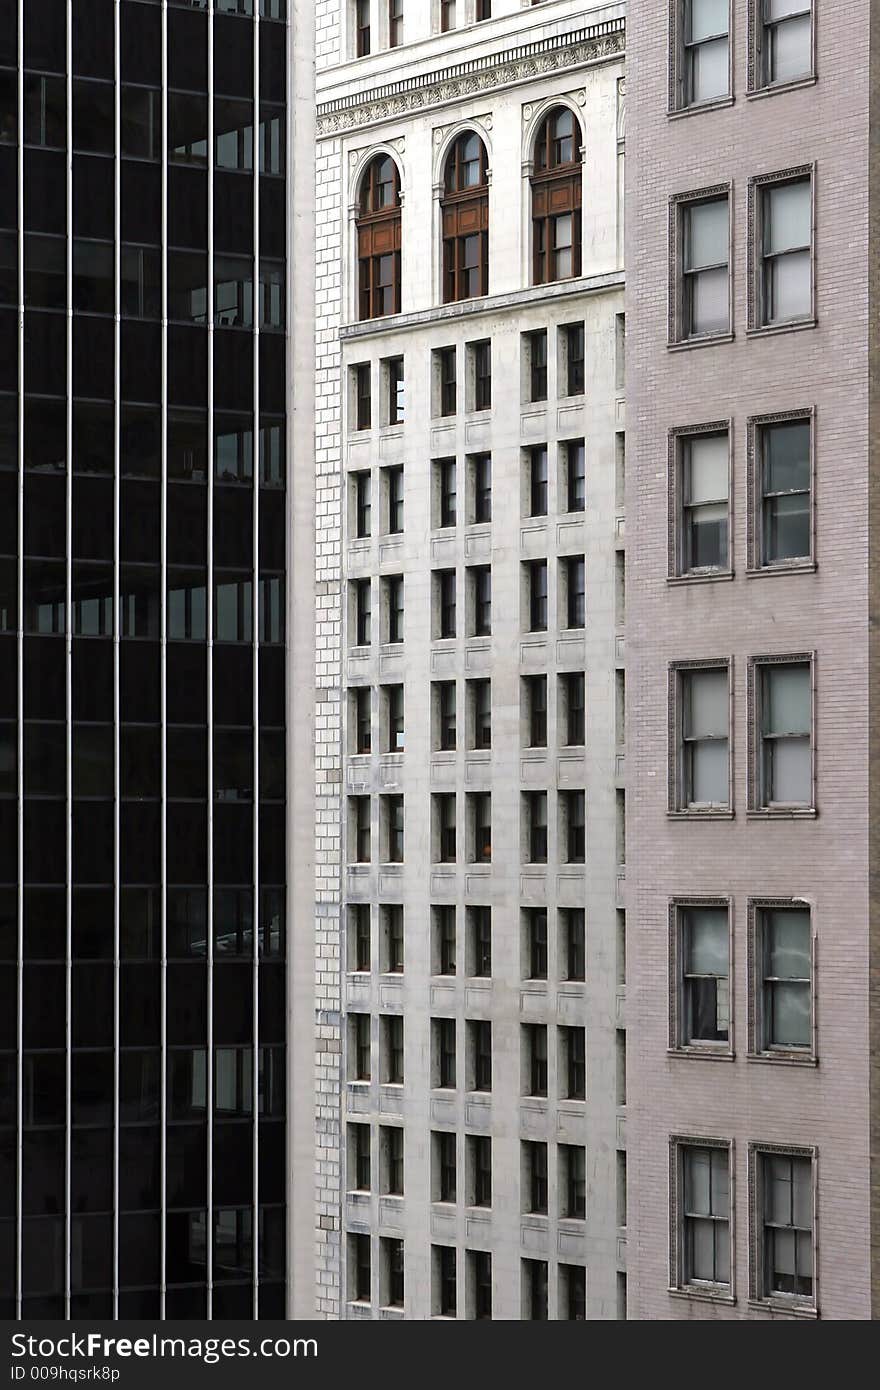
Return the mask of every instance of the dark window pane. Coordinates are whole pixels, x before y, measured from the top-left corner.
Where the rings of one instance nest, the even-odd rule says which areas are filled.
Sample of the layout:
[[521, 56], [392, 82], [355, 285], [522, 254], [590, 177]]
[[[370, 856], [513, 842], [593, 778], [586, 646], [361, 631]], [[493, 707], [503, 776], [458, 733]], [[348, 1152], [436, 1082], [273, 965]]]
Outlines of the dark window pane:
[[121, 234], [124, 241], [147, 242], [158, 245], [161, 235], [161, 171], [158, 167], [123, 159], [121, 181]]
[[24, 33], [25, 67], [62, 73], [66, 71], [66, 0], [28, 0]]
[[113, 725], [75, 725], [73, 729], [72, 747], [73, 753], [73, 794], [77, 797], [96, 797], [112, 798], [114, 791], [114, 744]]
[[159, 1036], [159, 992], [160, 979], [159, 966], [151, 964], [126, 964], [120, 968], [120, 1003], [121, 1035], [123, 1047], [156, 1044]]
[[169, 964], [167, 971], [167, 1018], [168, 1040], [171, 1045], [203, 1043], [207, 1035], [207, 973], [203, 963], [187, 964]]
[[24, 225], [27, 230], [65, 235], [66, 230], [66, 159], [64, 154], [28, 148], [25, 155], [25, 210]]
[[66, 309], [67, 296], [66, 239], [29, 233], [25, 238], [25, 304], [32, 307]]
[[60, 710], [65, 709], [65, 692], [66, 682], [64, 642], [50, 638], [26, 637], [24, 644], [24, 656], [25, 718], [35, 718], [58, 719]]
[[73, 228], [75, 236], [113, 240], [115, 224], [114, 206], [115, 196], [114, 160], [93, 155], [79, 154], [73, 157]]
[[[72, 531], [72, 552], [74, 558], [94, 559], [107, 558], [113, 556], [114, 510], [114, 492], [112, 479], [76, 476], [73, 482]], [[38, 475], [33, 481], [65, 484], [63, 479], [43, 478]]]
[[123, 398], [148, 402], [158, 402], [161, 394], [161, 328], [157, 325], [123, 320], [121, 327], [121, 386]]
[[168, 486], [167, 509], [167, 545], [168, 563], [172, 565], [204, 565], [207, 557], [207, 528], [208, 496], [206, 487], [172, 482]]
[[114, 1080], [113, 1075], [113, 1054], [110, 1050], [99, 1052], [74, 1052], [72, 1064], [72, 1121], [74, 1125], [112, 1124]]
[[112, 888], [81, 888], [74, 890], [72, 904], [72, 941], [74, 958], [84, 960], [112, 960], [114, 951], [114, 897]]
[[111, 803], [84, 801], [73, 803], [73, 880], [77, 883], [110, 883], [113, 879], [113, 808]]
[[26, 887], [24, 897], [24, 952], [26, 960], [45, 960], [64, 961], [66, 954], [66, 890], [61, 887], [56, 888]]
[[170, 61], [169, 82], [172, 87], [198, 91], [207, 89], [207, 43], [208, 31], [206, 14], [191, 10], [170, 10], [168, 17], [169, 24], [168, 43]]
[[[122, 483], [120, 511], [120, 544], [122, 560], [149, 563], [160, 563], [160, 549], [161, 492], [159, 483], [127, 481]], [[112, 538], [108, 550], [112, 553]]]
[[253, 653], [251, 647], [236, 645], [217, 645], [214, 650], [214, 718], [218, 725], [249, 725], [253, 720]]
[[[158, 644], [132, 641], [121, 641], [120, 646], [122, 720], [134, 722], [158, 722], [160, 695], [160, 665]], [[169, 689], [171, 685], [172, 660], [169, 656]]]
[[121, 11], [120, 40], [122, 81], [145, 84], [159, 82], [161, 78], [161, 17], [159, 7], [146, 5], [123, 0]]
[[120, 896], [120, 953], [124, 960], [158, 960], [161, 956], [161, 888], [157, 886], [145, 887], [123, 887]]
[[215, 213], [215, 249], [219, 252], [248, 254], [252, 252], [254, 237], [254, 226], [252, 185], [249, 179], [239, 174], [226, 172], [221, 169], [215, 174], [214, 183]]
[[[161, 411], [137, 406], [123, 405], [122, 410], [120, 441], [121, 471], [123, 476], [158, 478], [161, 471]], [[127, 326], [123, 324], [123, 335]]]
[[75, 1130], [72, 1137], [71, 1172], [71, 1203], [73, 1211], [106, 1211], [112, 1207], [113, 1179], [113, 1129]]
[[207, 740], [200, 737], [200, 731], [185, 729], [169, 728], [167, 734], [168, 796], [173, 799], [203, 799], [207, 794]]
[[158, 805], [154, 802], [123, 802], [120, 813], [121, 869], [123, 880], [128, 883], [149, 883], [159, 880], [161, 870], [160, 847], [160, 818]]
[[120, 1209], [152, 1208], [159, 1206], [160, 1176], [160, 1154], [159, 1129], [139, 1127], [133, 1128], [122, 1128], [120, 1135]]
[[[114, 393], [114, 326], [111, 319], [74, 316], [73, 325], [73, 358], [74, 392], [76, 396], [111, 400]], [[112, 469], [112, 438], [109, 453], [111, 471]], [[112, 412], [107, 412], [112, 420]]]
[[[174, 325], [168, 329], [169, 395], [172, 406], [193, 406], [205, 408], [207, 403], [207, 333], [204, 329]], [[171, 411], [169, 417], [169, 471], [171, 464]], [[206, 448], [204, 468], [207, 477], [207, 452]]]
[[[25, 311], [25, 375], [29, 390], [37, 394], [63, 396], [66, 391], [66, 318], [60, 314], [50, 314]], [[60, 454], [63, 459], [66, 450]]]
[[168, 865], [168, 879], [170, 883], [191, 884], [205, 881], [207, 870], [207, 817], [205, 805], [191, 803], [170, 804], [167, 813]]
[[171, 91], [169, 95], [169, 157], [172, 162], [206, 166], [208, 155], [208, 109], [206, 96], [186, 95]]
[[114, 716], [113, 689], [113, 652], [111, 643], [96, 643], [85, 640], [74, 640], [72, 646], [72, 699], [74, 720], [89, 722], [111, 722]]
[[112, 79], [114, 72], [114, 0], [74, 0], [73, 9], [72, 40], [73, 72]]
[[73, 80], [73, 147], [75, 151], [100, 153], [112, 155], [115, 150], [115, 96], [113, 84], [108, 83]]
[[203, 647], [172, 642], [168, 647], [168, 671], [167, 675], [168, 705], [167, 715], [169, 723], [186, 724], [205, 724], [207, 717], [207, 688], [206, 653]]
[[86, 964], [77, 964], [72, 971], [71, 994], [72, 1033], [73, 1047], [98, 1047], [111, 1048], [113, 1044], [113, 967], [111, 963], [101, 964], [91, 961]]
[[[64, 882], [66, 874], [65, 856], [66, 838], [66, 820], [63, 802], [26, 802], [24, 818], [25, 879], [30, 882], [56, 884]], [[14, 844], [14, 839], [10, 836], [10, 849]]]
[[39, 474], [27, 474], [25, 480], [24, 510], [25, 514], [24, 538], [25, 554], [29, 556], [64, 556], [66, 552], [66, 481], [64, 477]]
[[24, 135], [26, 144], [64, 149], [66, 145], [66, 83], [64, 78], [25, 73], [24, 86]]

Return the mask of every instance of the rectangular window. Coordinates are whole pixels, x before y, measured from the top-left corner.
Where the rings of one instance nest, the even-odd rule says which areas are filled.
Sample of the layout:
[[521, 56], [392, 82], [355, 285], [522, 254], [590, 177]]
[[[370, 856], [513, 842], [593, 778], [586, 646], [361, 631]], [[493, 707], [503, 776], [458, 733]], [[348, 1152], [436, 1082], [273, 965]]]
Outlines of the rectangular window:
[[757, 314], [752, 313], [750, 326], [754, 328], [767, 327], [813, 320], [812, 220], [812, 177], [808, 174], [795, 178], [756, 180], [750, 184], [750, 200], [758, 205], [755, 223], [760, 244], [755, 249], [757, 279], [752, 296]]
[[404, 580], [402, 575], [384, 577], [382, 581], [385, 593], [385, 600], [387, 631], [387, 643], [402, 643], [404, 634]]
[[671, 1147], [670, 1178], [673, 1185], [671, 1201], [677, 1214], [677, 1228], [672, 1232], [673, 1278], [675, 1287], [729, 1294], [731, 1281], [731, 1230], [730, 1219], [731, 1153], [728, 1145], [719, 1143], [710, 1145], [673, 1139]]
[[473, 411], [490, 410], [492, 402], [491, 340], [469, 344], [472, 361], [473, 373]]
[[404, 527], [404, 471], [402, 466], [395, 466], [383, 470], [385, 478], [387, 513], [387, 530], [389, 534], [402, 534]]
[[457, 466], [455, 458], [446, 458], [435, 461], [435, 468], [439, 498], [438, 523], [440, 528], [455, 527], [457, 518]]
[[360, 1081], [369, 1081], [371, 1077], [371, 1015], [363, 1013], [350, 1014], [350, 1034], [349, 1075], [350, 1079]]
[[757, 809], [807, 809], [813, 806], [812, 735], [812, 671], [810, 659], [775, 663], [755, 662], [754, 695], [758, 705], [756, 722], [759, 740], [755, 778], [757, 782]]
[[403, 0], [388, 0], [389, 48], [399, 47], [403, 42], [403, 27], [404, 23]]
[[546, 402], [548, 393], [548, 336], [546, 328], [523, 336], [527, 367], [526, 384], [526, 400], [531, 403]]
[[813, 76], [812, 0], [753, 0], [752, 16], [755, 32], [753, 36], [753, 72], [756, 88], [794, 82]]
[[452, 570], [435, 571], [437, 591], [437, 601], [438, 617], [437, 636], [442, 639], [448, 639], [456, 637], [456, 572]]
[[547, 747], [547, 676], [542, 675], [522, 678], [525, 730], [525, 745], [531, 747]]
[[404, 968], [404, 913], [403, 906], [399, 904], [391, 904], [380, 907], [380, 919], [382, 931], [382, 963], [383, 973], [402, 973]]
[[677, 90], [674, 94], [674, 107], [682, 109], [725, 98], [729, 92], [729, 0], [680, 0], [678, 19], [679, 30], [671, 39], [676, 48]]
[[534, 632], [543, 632], [547, 630], [548, 616], [548, 566], [546, 560], [529, 562], [525, 566], [528, 590], [528, 630]]
[[491, 794], [486, 791], [476, 793], [467, 793], [467, 813], [469, 824], [469, 850], [468, 861], [474, 863], [490, 863], [492, 856]]
[[468, 1164], [468, 1206], [490, 1208], [492, 1204], [492, 1139], [488, 1136], [467, 1135], [466, 1139]]
[[542, 1024], [527, 1024], [522, 1026], [523, 1063], [522, 1090], [523, 1095], [537, 1097], [547, 1097], [548, 1069], [547, 1026]]
[[353, 1301], [367, 1304], [371, 1303], [371, 1259], [370, 1236], [366, 1234], [352, 1234], [348, 1236], [349, 1246], [349, 1274], [350, 1290]]
[[671, 1046], [728, 1051], [730, 1038], [730, 939], [728, 904], [705, 902], [673, 905], [673, 954], [678, 963], [678, 996], [673, 1002], [673, 1014], [678, 1020], [675, 1036], [670, 1040]]
[[391, 795], [380, 798], [384, 813], [385, 848], [387, 857], [384, 862], [391, 863], [402, 863], [404, 858], [404, 799], [402, 795]]
[[369, 56], [371, 49], [370, 10], [372, 0], [355, 0], [356, 48], [356, 57]]
[[559, 1264], [558, 1268], [560, 1284], [560, 1294], [557, 1317], [561, 1320], [586, 1320], [586, 1271], [584, 1267]]
[[571, 981], [585, 981], [585, 910], [576, 908], [560, 909], [560, 957], [563, 979]]
[[354, 862], [363, 863], [370, 863], [371, 853], [371, 807], [369, 795], [350, 798], [352, 827], [354, 844]]
[[569, 629], [582, 629], [585, 625], [585, 560], [583, 556], [565, 557], [561, 564], [565, 593], [565, 612], [564, 616], [565, 626]]
[[454, 1089], [456, 1085], [456, 1026], [455, 1019], [444, 1018], [433, 1020], [435, 1059], [434, 1069], [435, 1085], [442, 1089]]
[[583, 322], [565, 326], [563, 330], [564, 338], [566, 396], [583, 394], [585, 387], [585, 330]]
[[404, 1308], [404, 1243], [402, 1239], [381, 1237], [380, 1241], [382, 1286], [380, 1303], [385, 1307], [396, 1308]]
[[350, 1145], [350, 1175], [354, 1180], [352, 1186], [354, 1191], [369, 1192], [371, 1185], [371, 1166], [370, 1125], [357, 1123], [349, 1125]]
[[371, 750], [371, 687], [359, 687], [352, 691], [352, 706], [354, 733], [354, 746], [356, 754], [369, 754]]
[[673, 807], [680, 811], [709, 811], [728, 810], [730, 802], [729, 779], [729, 732], [730, 716], [728, 686], [728, 669], [726, 665], [709, 668], [680, 670], [677, 674], [678, 700], [678, 795]]
[[467, 688], [470, 701], [471, 727], [471, 738], [470, 745], [473, 749], [482, 750], [491, 748], [492, 740], [491, 691], [491, 681], [487, 679], [467, 681]]
[[585, 1027], [559, 1027], [560, 1091], [562, 1098], [572, 1100], [584, 1100], [586, 1095]]
[[548, 841], [547, 828], [547, 793], [542, 791], [523, 793], [523, 806], [526, 832], [525, 855], [526, 862], [538, 864], [547, 862]]
[[560, 1144], [558, 1144], [560, 1217], [585, 1221], [586, 1213], [586, 1151], [583, 1146]]
[[522, 1194], [522, 1208], [525, 1213], [546, 1215], [548, 1210], [548, 1161], [547, 1144], [543, 1142], [522, 1141], [523, 1171]]
[[404, 687], [401, 683], [384, 687], [387, 732], [386, 751], [391, 752], [402, 752], [405, 746], [404, 723]]
[[[433, 1303], [436, 1312], [440, 1317], [456, 1319], [457, 1315], [457, 1253], [455, 1247], [433, 1246], [434, 1257], [435, 1293]], [[454, 9], [452, 23], [454, 26]]]
[[532, 980], [546, 980], [548, 975], [548, 922], [546, 908], [523, 908], [522, 912], [523, 932], [523, 977]]
[[404, 1080], [404, 1018], [398, 1014], [380, 1018], [382, 1046], [383, 1074], [382, 1079], [384, 1084], [402, 1085]]
[[585, 445], [583, 440], [568, 441], [564, 446], [564, 457], [567, 511], [571, 513], [585, 511]]
[[534, 517], [546, 516], [548, 512], [548, 452], [546, 446], [542, 445], [531, 449], [528, 454], [528, 515]]
[[371, 367], [369, 363], [363, 363], [353, 368], [355, 392], [355, 410], [356, 430], [361, 431], [370, 429], [372, 412], [371, 401]]
[[382, 1160], [382, 1178], [381, 1189], [384, 1195], [404, 1196], [404, 1129], [398, 1126], [379, 1126], [379, 1141]]
[[357, 972], [369, 972], [371, 968], [371, 910], [369, 904], [356, 904], [349, 907], [348, 926], [348, 936], [350, 968]]
[[434, 1131], [432, 1144], [434, 1165], [433, 1200], [452, 1204], [456, 1201], [457, 1187], [457, 1138], [455, 1133]]
[[486, 524], [492, 521], [492, 458], [490, 454], [474, 455], [471, 461], [471, 469], [473, 492], [471, 509], [473, 524]]
[[456, 0], [440, 0], [440, 31], [444, 33], [452, 31], [456, 26]]
[[729, 333], [730, 327], [729, 280], [730, 235], [728, 194], [718, 197], [682, 200], [672, 203], [677, 222], [679, 283], [676, 291], [677, 325], [672, 335], [672, 341], [684, 341]]
[[434, 947], [435, 973], [445, 976], [454, 976], [456, 972], [456, 918], [454, 906], [445, 905], [432, 907], [432, 915], [434, 934]]
[[752, 904], [755, 976], [750, 982], [753, 994], [754, 1034], [751, 1044], [755, 1051], [767, 1055], [813, 1055], [812, 947], [811, 911], [807, 905], [781, 901]]
[[810, 1150], [781, 1151], [754, 1146], [750, 1151], [756, 1206], [753, 1223], [759, 1246], [754, 1263], [757, 1287], [752, 1289], [752, 1296], [767, 1301], [798, 1300], [813, 1306], [815, 1299], [814, 1203], [814, 1153]]
[[465, 1252], [468, 1264], [468, 1296], [469, 1316], [476, 1320], [492, 1320], [492, 1255], [485, 1251], [469, 1250]]
[[404, 423], [405, 415], [405, 400], [404, 361], [403, 356], [388, 359], [383, 363], [387, 392], [386, 403], [387, 425], [396, 426]]
[[456, 863], [456, 803], [455, 793], [440, 793], [433, 796], [435, 831], [434, 863]]
[[492, 1024], [487, 1021], [468, 1020], [466, 1024], [469, 1059], [469, 1089], [476, 1092], [492, 1092]]
[[562, 706], [562, 718], [560, 722], [564, 736], [564, 745], [569, 746], [583, 746], [585, 742], [585, 676], [583, 672], [569, 672], [560, 676], [560, 690]]
[[371, 643], [371, 581], [367, 579], [354, 581], [355, 615], [356, 641], [357, 646], [365, 646]]
[[468, 940], [468, 973], [472, 978], [490, 978], [492, 972], [491, 927], [491, 908], [487, 906], [476, 906], [466, 908], [466, 917]]
[[371, 512], [372, 480], [369, 470], [353, 474], [355, 509], [355, 539], [362, 539], [371, 536]]
[[435, 746], [441, 751], [454, 751], [457, 743], [456, 716], [456, 685], [454, 681], [434, 682], [436, 726]]
[[478, 22], [491, 18], [491, 0], [476, 0], [476, 8], [475, 17]]
[[675, 573], [680, 576], [729, 571], [729, 437], [727, 429], [689, 434], [674, 434], [671, 441], [672, 482], [677, 501]]
[[471, 636], [491, 636], [492, 621], [491, 570], [490, 566], [473, 566], [468, 568], [467, 572], [471, 601]]
[[812, 425], [810, 417], [796, 419], [750, 422], [759, 514], [751, 519], [757, 554], [752, 556], [760, 568], [773, 568], [808, 563], [812, 556]]
[[435, 354], [435, 366], [437, 386], [437, 397], [438, 413], [441, 418], [455, 416], [457, 409], [457, 377], [456, 350], [454, 346], [437, 350]]
[[560, 819], [560, 837], [564, 850], [564, 863], [584, 864], [585, 860], [585, 793], [581, 791], [564, 791], [559, 793]]

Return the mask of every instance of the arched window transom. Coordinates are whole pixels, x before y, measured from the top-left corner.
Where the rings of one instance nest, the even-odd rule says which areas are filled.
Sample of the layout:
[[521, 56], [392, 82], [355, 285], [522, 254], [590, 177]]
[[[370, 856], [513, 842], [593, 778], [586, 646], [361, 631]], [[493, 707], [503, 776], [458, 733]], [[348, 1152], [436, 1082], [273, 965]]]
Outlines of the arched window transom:
[[370, 161], [361, 181], [357, 225], [359, 286], [359, 316], [361, 321], [401, 312], [401, 210], [399, 170], [391, 156], [379, 154]]
[[442, 206], [443, 250], [443, 299], [446, 303], [488, 294], [489, 282], [488, 227], [488, 160], [485, 145], [475, 132], [465, 132], [456, 139], [447, 157], [444, 170]]
[[531, 184], [533, 241], [533, 282], [538, 285], [581, 275], [582, 199], [581, 136], [580, 124], [568, 108], [558, 107], [550, 111], [541, 123], [536, 136]]

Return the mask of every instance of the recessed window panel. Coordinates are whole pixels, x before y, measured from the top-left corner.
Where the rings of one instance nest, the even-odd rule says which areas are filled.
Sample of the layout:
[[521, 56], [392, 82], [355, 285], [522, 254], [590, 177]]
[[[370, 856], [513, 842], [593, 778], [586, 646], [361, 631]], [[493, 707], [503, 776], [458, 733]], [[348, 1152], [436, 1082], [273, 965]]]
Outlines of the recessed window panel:
[[217, 253], [240, 253], [246, 255], [252, 253], [254, 242], [254, 209], [251, 179], [236, 172], [229, 172], [220, 167], [214, 175], [214, 229], [215, 249]]
[[253, 749], [253, 737], [250, 730], [230, 729], [217, 729], [214, 736], [214, 797], [220, 801], [252, 801], [254, 792]]
[[66, 941], [67, 931], [67, 904], [66, 889], [62, 886], [56, 888], [26, 887], [24, 895], [24, 960], [64, 961], [67, 953]]
[[149, 801], [123, 803], [120, 812], [121, 868], [123, 882], [134, 884], [157, 882], [161, 873], [160, 835], [161, 829], [159, 808], [157, 803]]
[[216, 641], [251, 642], [253, 631], [253, 583], [249, 577], [224, 577], [215, 581], [214, 637]]
[[18, 408], [19, 404], [17, 394], [0, 394], [0, 469], [18, 470]]
[[261, 494], [260, 507], [260, 569], [281, 570], [285, 567], [287, 518], [285, 496], [280, 492], [265, 492]]
[[284, 800], [286, 791], [286, 737], [283, 731], [260, 732], [260, 800]]
[[251, 96], [253, 87], [253, 58], [254, 24], [240, 24], [232, 15], [253, 14], [253, 0], [218, 0], [214, 9], [227, 14], [218, 14], [214, 21], [214, 66], [213, 73], [214, 87], [217, 92], [237, 96]]
[[120, 1007], [121, 1041], [123, 1047], [155, 1045], [159, 1041], [160, 1021], [160, 969], [158, 964], [125, 964], [120, 967]]
[[283, 726], [285, 722], [285, 691], [286, 687], [285, 674], [285, 655], [282, 649], [263, 649], [259, 653], [259, 689], [260, 721], [263, 726]]
[[132, 1128], [122, 1128], [120, 1132], [120, 1209], [157, 1208], [160, 1201], [160, 1140], [158, 1127], [139, 1126]]
[[97, 564], [75, 563], [72, 567], [72, 591], [71, 628], [76, 636], [102, 637], [113, 637], [113, 564]]
[[[73, 379], [75, 396], [111, 401], [114, 393], [114, 325], [110, 316], [101, 318], [75, 314], [73, 321]], [[108, 413], [112, 416], [112, 408]]]
[[214, 1038], [216, 1044], [246, 1044], [253, 1039], [253, 1003], [252, 968], [249, 963], [216, 962], [214, 972]]
[[264, 804], [259, 808], [259, 874], [262, 882], [279, 884], [283, 883], [286, 875], [285, 867], [286, 863], [286, 819], [284, 806]]
[[214, 912], [213, 919], [215, 959], [240, 957], [252, 959], [254, 952], [253, 929], [253, 890], [249, 888], [217, 888], [214, 893]]
[[17, 306], [19, 300], [18, 285], [18, 238], [15, 232], [0, 233], [0, 303]]
[[279, 31], [269, 26], [260, 26], [260, 99], [272, 102], [284, 102], [286, 98], [286, 44], [279, 40]]
[[[24, 727], [24, 784], [26, 796], [47, 796], [64, 797], [66, 793], [66, 729], [64, 723], [37, 723], [29, 720]], [[63, 708], [58, 713], [63, 717]]]
[[[207, 250], [207, 227], [208, 185], [206, 172], [196, 167], [176, 166], [172, 164], [168, 172], [169, 202], [169, 240], [172, 246], [193, 248]], [[132, 240], [144, 238], [132, 236]]]
[[121, 159], [121, 236], [124, 241], [135, 241], [158, 245], [161, 238], [161, 216], [162, 208], [161, 185], [161, 171], [157, 164], [148, 164], [130, 159]]
[[109, 962], [101, 964], [89, 962], [73, 965], [71, 1006], [72, 1020], [72, 1037], [74, 1047], [113, 1047], [113, 965]]
[[25, 1048], [52, 1049], [65, 1047], [66, 970], [64, 965], [26, 965], [23, 972], [23, 1023]]
[[215, 300], [214, 307], [216, 326], [253, 328], [254, 317], [253, 294], [253, 263], [249, 258], [221, 256], [215, 258], [214, 269]]
[[24, 30], [24, 54], [26, 67], [64, 74], [66, 68], [66, 0], [28, 0]]
[[108, 802], [82, 800], [73, 802], [72, 846], [73, 850], [73, 882], [80, 884], [112, 883], [113, 879], [114, 845], [113, 806]]
[[18, 548], [18, 481], [13, 472], [0, 473], [0, 554], [15, 555]]
[[7, 560], [0, 560], [0, 632], [15, 634], [18, 627], [18, 583], [16, 562], [11, 558]]

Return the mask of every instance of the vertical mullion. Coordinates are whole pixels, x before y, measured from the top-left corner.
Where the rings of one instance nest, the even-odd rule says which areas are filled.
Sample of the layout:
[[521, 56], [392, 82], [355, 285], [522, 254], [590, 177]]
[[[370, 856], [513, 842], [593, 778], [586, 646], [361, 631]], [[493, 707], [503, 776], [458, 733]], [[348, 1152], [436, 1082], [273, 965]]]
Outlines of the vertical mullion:
[[167, 502], [168, 480], [168, 272], [167, 251], [168, 229], [168, 13], [167, 0], [162, 0], [161, 19], [161, 97], [162, 103], [161, 232], [161, 453], [160, 548], [160, 702], [161, 796], [160, 808], [161, 935], [160, 998], [160, 1319], [165, 1318], [167, 1249], [167, 899]]
[[258, 1088], [259, 1084], [259, 960], [260, 950], [259, 795], [260, 775], [259, 752], [259, 596], [260, 590], [259, 529], [260, 467], [260, 383], [259, 359], [262, 301], [260, 289], [260, 207], [259, 198], [260, 176], [260, 26], [259, 5], [255, 5], [253, 28], [253, 151], [254, 249], [253, 396], [253, 590], [252, 640], [253, 644], [253, 794], [254, 798], [253, 821], [253, 1008], [252, 1084], [253, 1130], [253, 1195], [252, 1242], [253, 1316], [257, 1319], [259, 1310], [258, 1271], [259, 1263], [259, 1120]]
[[16, 1172], [16, 1269], [15, 1273], [16, 1317], [21, 1319], [22, 1279], [23, 1133], [23, 1002], [24, 937], [24, 663], [24, 368], [24, 0], [19, 0], [17, 17], [18, 29], [18, 138], [17, 161], [18, 239], [18, 422], [17, 641], [17, 785], [18, 808], [17, 829], [17, 949]]
[[213, 1021], [214, 971], [214, 835], [213, 684], [214, 504], [214, 335], [215, 329], [214, 256], [214, 186], [215, 164], [214, 104], [214, 12], [210, 7], [207, 22], [208, 91], [207, 96], [208, 124], [207, 294], [206, 298], [207, 342], [207, 428], [208, 432], [206, 621], [207, 701], [206, 721], [207, 737], [207, 945], [206, 1117], [207, 1121], [206, 1254], [207, 1316], [211, 1320], [213, 1311], [213, 1139], [214, 1117], [213, 1089], [214, 1071]]
[[70, 1316], [71, 1256], [71, 1201], [72, 971], [72, 845], [73, 821], [72, 744], [72, 489], [73, 447], [73, 307], [72, 284], [73, 258], [73, 166], [72, 91], [72, 0], [66, 2], [66, 120], [67, 126], [66, 177], [66, 259], [67, 297], [66, 320], [66, 432], [67, 440], [66, 501], [66, 594], [65, 610], [66, 715], [66, 961], [65, 1079], [66, 1093], [65, 1116], [65, 1318]]
[[121, 882], [121, 796], [120, 754], [121, 722], [120, 675], [120, 587], [121, 465], [120, 433], [121, 417], [121, 100], [121, 0], [114, 0], [114, 18], [115, 190], [114, 294], [115, 298], [114, 352], [114, 558], [113, 620], [114, 742], [114, 955], [113, 1161], [113, 1317], [119, 1318], [119, 1277], [120, 1095], [120, 912]]

